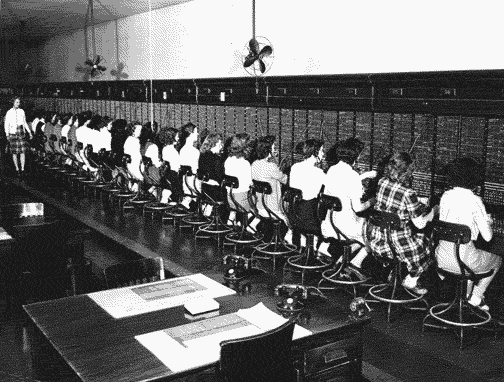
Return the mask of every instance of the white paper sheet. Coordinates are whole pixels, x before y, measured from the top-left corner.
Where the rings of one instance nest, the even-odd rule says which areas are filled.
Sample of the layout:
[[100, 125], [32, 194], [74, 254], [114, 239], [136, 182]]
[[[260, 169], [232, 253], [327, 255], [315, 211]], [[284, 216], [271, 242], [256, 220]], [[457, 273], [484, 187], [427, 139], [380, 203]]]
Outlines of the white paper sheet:
[[[219, 360], [220, 352], [220, 342], [224, 340], [240, 338], [262, 333], [273, 329], [283, 324], [287, 320], [260, 303], [251, 308], [240, 310], [234, 314], [219, 316], [220, 325], [226, 326], [226, 330], [219, 330], [213, 329], [213, 325], [208, 325], [214, 318], [204, 320], [177, 327], [136, 336], [135, 338], [171, 370], [175, 373], [214, 363]], [[312, 332], [295, 324], [294, 339], [310, 335]], [[198, 332], [197, 326], [203, 326], [207, 327], [206, 331]]]
[[1, 227], [0, 228], [0, 240], [9, 240], [13, 238]]
[[114, 318], [122, 318], [182, 305], [189, 300], [202, 297], [213, 298], [234, 294], [236, 292], [213, 280], [202, 274], [196, 274], [182, 277], [158, 281], [151, 283], [120, 288], [91, 293], [87, 295]]

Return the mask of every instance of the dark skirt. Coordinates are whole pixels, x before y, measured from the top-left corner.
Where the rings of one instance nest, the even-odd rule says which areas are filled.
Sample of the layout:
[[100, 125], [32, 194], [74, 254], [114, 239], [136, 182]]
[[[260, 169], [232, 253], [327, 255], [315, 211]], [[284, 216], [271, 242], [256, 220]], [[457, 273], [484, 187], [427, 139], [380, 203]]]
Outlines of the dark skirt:
[[28, 148], [28, 144], [25, 140], [25, 134], [24, 129], [22, 125], [19, 125], [17, 128], [16, 134], [9, 134], [8, 138], [10, 146], [10, 150], [12, 154], [21, 154], [26, 152]]
[[321, 226], [321, 222], [317, 214], [318, 200], [317, 198], [309, 200], [302, 200], [297, 203], [295, 209], [290, 213], [288, 217], [291, 223], [294, 227], [297, 230], [308, 233], [320, 234]]

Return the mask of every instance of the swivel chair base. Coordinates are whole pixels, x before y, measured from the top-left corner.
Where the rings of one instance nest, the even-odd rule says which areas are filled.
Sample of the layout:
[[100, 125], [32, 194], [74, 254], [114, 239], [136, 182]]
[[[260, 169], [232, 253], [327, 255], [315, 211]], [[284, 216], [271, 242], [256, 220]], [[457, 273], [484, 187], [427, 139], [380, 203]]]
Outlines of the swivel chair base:
[[368, 291], [368, 294], [376, 300], [367, 300], [367, 302], [383, 302], [388, 303], [387, 314], [387, 322], [390, 323], [391, 309], [393, 304], [401, 305], [412, 304], [421, 301], [426, 307], [414, 307], [411, 309], [420, 310], [427, 310], [428, 305], [423, 295], [416, 294], [402, 285], [402, 279], [400, 273], [401, 262], [395, 260], [395, 264], [389, 276], [389, 282], [372, 286]]
[[463, 350], [464, 342], [464, 330], [470, 328], [479, 328], [486, 324], [490, 323], [492, 319], [490, 313], [469, 304], [466, 297], [463, 297], [458, 294], [451, 302], [437, 304], [431, 307], [428, 313], [423, 320], [422, 331], [427, 327], [441, 329], [445, 330], [450, 329], [454, 329], [459, 338], [459, 348]]
[[[277, 257], [283, 257], [297, 250], [296, 246], [285, 242], [281, 240], [277, 242], [275, 241], [257, 245], [253, 254], [253, 258], [261, 259], [272, 260], [273, 265], [272, 269], [274, 273], [276, 270], [276, 265]], [[257, 251], [265, 256], [260, 256], [256, 255]]]
[[151, 218], [153, 219], [156, 212], [162, 212], [166, 211], [172, 207], [168, 204], [157, 201], [145, 204], [143, 208], [143, 214], [144, 216], [149, 213], [151, 214]]
[[[355, 299], [357, 296], [357, 286], [365, 284], [370, 280], [370, 278], [362, 274], [350, 264], [345, 265], [342, 262], [333, 269], [329, 269], [322, 272], [322, 279], [319, 281], [318, 288], [322, 290], [331, 290], [342, 289], [346, 291], [348, 287], [352, 287], [352, 294]], [[327, 286], [323, 286], [325, 282]]]

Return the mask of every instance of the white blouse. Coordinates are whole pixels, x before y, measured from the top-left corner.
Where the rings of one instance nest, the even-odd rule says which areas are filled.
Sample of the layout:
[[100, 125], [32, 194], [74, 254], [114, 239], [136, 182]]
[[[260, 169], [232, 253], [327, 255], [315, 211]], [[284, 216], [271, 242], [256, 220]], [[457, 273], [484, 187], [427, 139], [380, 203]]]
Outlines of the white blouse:
[[321, 188], [325, 181], [325, 174], [322, 169], [315, 167], [315, 157], [311, 157], [301, 162], [294, 164], [291, 169], [289, 186], [298, 189], [302, 191], [304, 200], [310, 200], [317, 197]]
[[239, 183], [239, 187], [233, 190], [234, 193], [241, 193], [248, 192], [252, 184], [252, 177], [251, 166], [249, 162], [244, 158], [238, 158], [233, 156], [227, 158], [224, 164], [225, 172], [226, 175], [233, 176], [237, 178]]
[[167, 161], [170, 165], [171, 170], [177, 172], [179, 171], [180, 167], [180, 157], [179, 152], [175, 149], [174, 145], [168, 145], [163, 148], [162, 153], [162, 157], [163, 161]]

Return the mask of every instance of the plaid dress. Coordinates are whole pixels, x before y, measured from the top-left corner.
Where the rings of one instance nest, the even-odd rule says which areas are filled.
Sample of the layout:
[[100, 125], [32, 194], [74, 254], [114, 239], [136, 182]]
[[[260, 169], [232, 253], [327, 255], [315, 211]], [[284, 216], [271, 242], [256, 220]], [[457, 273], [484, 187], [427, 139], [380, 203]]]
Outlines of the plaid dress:
[[22, 125], [18, 125], [16, 129], [16, 134], [9, 134], [8, 137], [10, 148], [11, 154], [18, 154], [25, 153], [28, 147], [28, 145], [25, 139], [25, 133], [24, 128]]
[[400, 261], [405, 263], [409, 272], [413, 277], [418, 276], [427, 269], [432, 261], [431, 256], [431, 247], [428, 238], [421, 232], [414, 228], [411, 219], [421, 216], [425, 210], [425, 206], [419, 202], [415, 191], [399, 183], [386, 178], [381, 178], [378, 184], [375, 209], [396, 214], [399, 216], [401, 223], [401, 229], [396, 231], [392, 231], [390, 235], [391, 243], [388, 243], [385, 231], [377, 227], [370, 223], [368, 229], [368, 238], [370, 246], [374, 256], [378, 258], [394, 258], [392, 249], [396, 254]]

